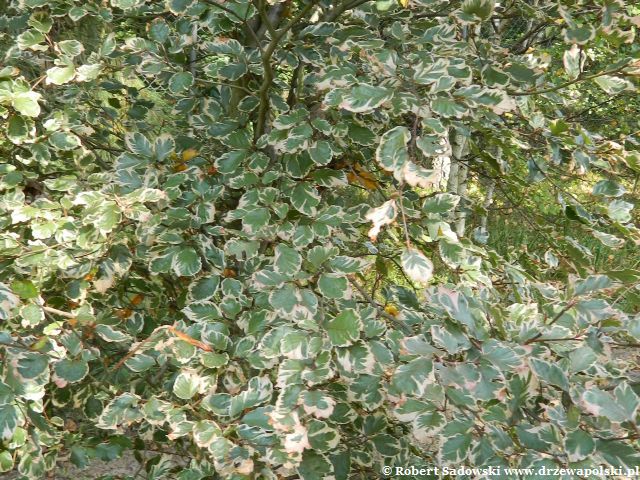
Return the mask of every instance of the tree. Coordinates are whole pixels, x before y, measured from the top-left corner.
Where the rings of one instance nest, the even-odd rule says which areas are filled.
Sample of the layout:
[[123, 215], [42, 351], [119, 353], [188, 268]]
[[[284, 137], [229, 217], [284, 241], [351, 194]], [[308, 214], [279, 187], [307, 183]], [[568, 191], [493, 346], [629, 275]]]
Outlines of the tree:
[[[77, 465], [160, 442], [194, 457], [188, 467], [176, 469], [167, 453], [148, 462], [148, 478], [373, 478], [387, 465], [553, 468], [638, 465], [638, 387], [630, 364], [611, 356], [611, 346], [640, 342], [639, 270], [632, 268], [596, 268], [586, 240], [597, 240], [610, 249], [633, 248], [640, 239], [632, 211], [640, 165], [635, 131], [616, 139], [605, 129], [584, 126], [584, 108], [601, 108], [590, 98], [594, 89], [632, 102], [640, 66], [637, 44], [638, 8], [619, 0], [566, 2], [392, 0], [311, 1], [115, 0], [78, 5], [68, 0], [3, 2], [0, 113], [4, 119], [0, 189], [0, 338], [2, 362], [0, 389], [1, 472], [16, 467], [26, 478], [42, 478], [64, 451]], [[505, 219], [509, 207], [517, 222], [545, 238], [545, 250], [501, 254], [491, 244], [491, 221]]]

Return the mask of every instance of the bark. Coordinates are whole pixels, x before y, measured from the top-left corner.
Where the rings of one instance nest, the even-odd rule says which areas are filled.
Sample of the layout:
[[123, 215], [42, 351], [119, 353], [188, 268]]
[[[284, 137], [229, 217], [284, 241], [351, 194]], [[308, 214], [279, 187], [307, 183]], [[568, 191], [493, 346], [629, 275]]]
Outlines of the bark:
[[495, 180], [489, 180], [486, 186], [485, 201], [484, 199], [483, 206], [484, 212], [483, 212], [480, 223], [481, 228], [486, 231], [486, 229], [488, 222], [488, 210], [493, 202], [493, 198], [495, 187]]
[[197, 23], [194, 23], [192, 31], [192, 43], [191, 48], [189, 54], [189, 62], [190, 70], [195, 82], [196, 78], [197, 56], [198, 31], [198, 27]]
[[[469, 152], [469, 147], [468, 138], [453, 130], [450, 135], [450, 142], [452, 147], [451, 164], [447, 190], [462, 197], [466, 196], [469, 169], [463, 161]], [[464, 236], [466, 221], [466, 213], [461, 207], [456, 211], [455, 218], [455, 229], [458, 236]]]

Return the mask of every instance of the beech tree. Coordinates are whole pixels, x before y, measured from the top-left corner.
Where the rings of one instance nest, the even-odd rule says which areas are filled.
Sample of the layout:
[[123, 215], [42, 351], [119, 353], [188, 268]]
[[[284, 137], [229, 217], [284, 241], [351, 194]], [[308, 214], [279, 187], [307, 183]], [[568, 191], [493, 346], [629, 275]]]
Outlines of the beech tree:
[[[162, 2], [142, 0], [1, 0], [0, 5], [0, 117], [0, 359], [0, 473], [15, 469], [26, 479], [44, 478], [62, 458], [84, 467], [92, 458], [114, 459], [126, 451], [160, 450], [146, 465], [147, 479], [369, 479], [381, 475], [383, 466], [632, 467], [639, 464], [639, 385], [633, 362], [613, 354], [615, 347], [640, 343], [637, 215], [633, 210], [640, 167], [637, 132], [590, 124], [588, 116], [614, 98], [624, 100], [632, 112], [640, 71], [640, 50], [634, 36], [640, 23], [639, 6], [620, 0], [452, 0], [169, 0]], [[544, 238], [543, 247], [519, 246], [501, 254], [490, 242], [507, 221]], [[626, 265], [596, 264], [593, 241], [610, 253], [637, 260]], [[189, 456], [187, 466], [175, 463], [175, 453]]]

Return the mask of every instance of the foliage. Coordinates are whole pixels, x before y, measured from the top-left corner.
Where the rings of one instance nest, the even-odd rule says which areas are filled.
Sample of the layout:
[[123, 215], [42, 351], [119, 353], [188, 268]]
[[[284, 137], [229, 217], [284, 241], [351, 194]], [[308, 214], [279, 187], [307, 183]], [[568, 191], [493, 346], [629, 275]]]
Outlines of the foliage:
[[[586, 240], [633, 252], [640, 239], [633, 211], [640, 156], [633, 131], [613, 139], [600, 125], [587, 125], [574, 105], [592, 106], [591, 94], [632, 98], [640, 71], [640, 51], [633, 42], [639, 13], [622, 1], [496, 2], [491, 0], [331, 1], [196, 0], [83, 2], [67, 0], [15, 0], [1, 5], [0, 115], [5, 120], [0, 141], [0, 345], [0, 472], [15, 468], [26, 478], [42, 478], [63, 454], [82, 467], [92, 458], [114, 459], [127, 449], [163, 451], [146, 465], [148, 479], [373, 478], [384, 465], [632, 467], [640, 462], [638, 435], [640, 392], [630, 364], [611, 355], [611, 346], [640, 343], [639, 270], [595, 264]], [[545, 251], [503, 256], [486, 242], [511, 208], [514, 219], [545, 239]], [[188, 467], [176, 466], [172, 452], [190, 456]]]

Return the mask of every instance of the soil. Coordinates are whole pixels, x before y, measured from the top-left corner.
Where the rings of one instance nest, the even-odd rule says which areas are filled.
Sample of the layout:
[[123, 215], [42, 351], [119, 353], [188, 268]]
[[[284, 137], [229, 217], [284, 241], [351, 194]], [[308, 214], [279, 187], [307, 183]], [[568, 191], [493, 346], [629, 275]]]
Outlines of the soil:
[[[121, 458], [108, 462], [97, 460], [93, 460], [86, 468], [81, 469], [67, 462], [58, 464], [55, 471], [49, 473], [45, 480], [96, 480], [103, 476], [110, 475], [113, 480], [117, 480], [134, 479], [136, 474], [140, 468], [139, 462], [134, 458], [133, 454], [125, 453]], [[5, 480], [20, 480], [27, 477], [22, 477], [17, 473], [8, 473], [6, 478], [0, 474], [0, 479]], [[138, 479], [145, 478], [142, 476], [138, 476]]]

